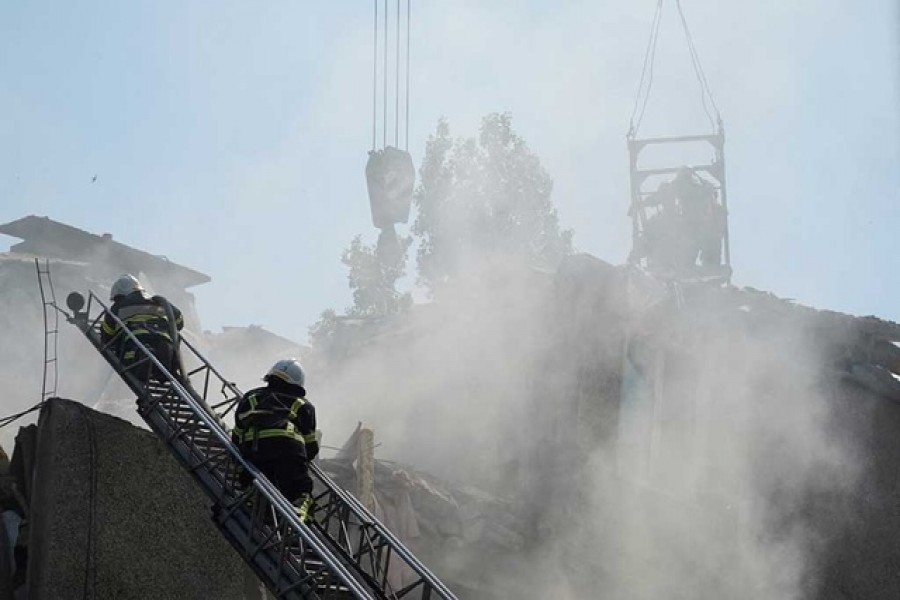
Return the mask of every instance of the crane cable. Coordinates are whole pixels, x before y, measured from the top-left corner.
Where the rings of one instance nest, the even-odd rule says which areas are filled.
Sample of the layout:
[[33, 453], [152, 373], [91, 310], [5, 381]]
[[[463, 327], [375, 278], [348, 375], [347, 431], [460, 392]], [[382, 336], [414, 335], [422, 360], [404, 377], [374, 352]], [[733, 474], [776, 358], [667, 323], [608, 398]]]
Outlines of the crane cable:
[[409, 146], [409, 111], [410, 89], [410, 34], [411, 12], [411, 0], [407, 0], [406, 39], [406, 78], [405, 101], [405, 125], [404, 129], [405, 135], [405, 141], [404, 150], [408, 152]]
[[399, 148], [399, 128], [400, 124], [399, 114], [400, 92], [400, 13], [400, 0], [397, 0], [396, 13], [396, 31], [395, 74], [395, 127], [394, 146]]
[[[381, 61], [381, 97], [382, 109], [381, 135], [382, 149], [388, 145], [390, 80], [389, 45], [390, 41], [389, 18], [391, 0], [384, 0], [383, 11], [383, 36], [379, 36], [379, 8], [382, 0], [374, 0], [373, 39], [372, 136], [372, 152], [377, 149], [379, 122], [378, 99], [379, 85], [379, 57]], [[406, 0], [405, 73], [401, 71], [401, 57], [404, 49], [402, 45], [403, 22], [402, 15], [403, 0], [396, 0], [396, 25], [393, 62], [394, 92], [394, 133], [393, 140], [394, 146], [399, 148], [401, 135], [401, 77], [405, 78], [403, 91], [405, 116], [402, 127], [405, 140], [404, 149], [408, 151], [409, 139], [410, 95], [410, 59], [411, 37], [410, 33], [411, 13], [411, 0]], [[383, 53], [379, 56], [379, 37], [383, 39]]]
[[[639, 85], [630, 119], [628, 137], [634, 137], [639, 129], [649, 98], [653, 75], [653, 70], [662, 12], [662, 0], [658, 0], [651, 25], [651, 29], [644, 57]], [[638, 118], [636, 125], [634, 119], [637, 114]], [[648, 82], [644, 91], [645, 80]], [[641, 106], [639, 115], [637, 108]], [[649, 78], [647, 78], [649, 65]], [[643, 102], [640, 101], [643, 95]]]
[[377, 51], [378, 45], [378, 4], [379, 0], [374, 0], [374, 17], [373, 40], [373, 85], [372, 130], [372, 151], [374, 152], [376, 148], [377, 128], [377, 77], [378, 71], [377, 67], [378, 59]]
[[[644, 57], [640, 81], [629, 123], [628, 138], [635, 137], [642, 121], [649, 99], [653, 81], [655, 58], [658, 43], [662, 11], [663, 0], [658, 0], [654, 13], [649, 37]], [[715, 130], [717, 124], [721, 127], [721, 117], [702, 67], [696, 47], [681, 5], [681, 0], [674, 0], [686, 39], [694, 72], [701, 89], [701, 101], [705, 114]], [[715, 121], [709, 110], [710, 104], [715, 112]]]
[[[717, 123], [721, 123], [721, 116], [712, 94], [700, 62], [699, 55], [696, 49], [693, 38], [682, 9], [681, 0], [676, 0], [676, 5], [688, 45], [695, 74], [701, 89], [701, 100], [704, 110], [714, 129]], [[715, 122], [709, 111], [706, 101], [707, 96], [716, 115]]]
[[389, 0], [385, 0], [384, 21], [384, 52], [383, 75], [383, 147], [387, 147], [387, 132], [388, 110], [388, 26]]

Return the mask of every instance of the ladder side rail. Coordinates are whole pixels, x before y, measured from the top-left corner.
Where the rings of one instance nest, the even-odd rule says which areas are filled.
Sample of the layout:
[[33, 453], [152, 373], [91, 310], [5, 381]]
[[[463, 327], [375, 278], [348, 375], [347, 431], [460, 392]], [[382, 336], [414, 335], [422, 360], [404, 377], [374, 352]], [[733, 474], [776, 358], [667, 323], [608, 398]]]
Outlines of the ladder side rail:
[[190, 350], [194, 357], [206, 365], [210, 372], [216, 376], [226, 389], [230, 390], [236, 397], [238, 399], [243, 395], [233, 382], [228, 381], [190, 341], [182, 337], [181, 339], [183, 344]]
[[59, 372], [58, 352], [59, 318], [56, 301], [55, 292], [50, 269], [49, 259], [46, 259], [46, 272], [47, 280], [50, 291], [51, 302], [50, 307], [53, 308], [54, 319], [53, 334], [53, 350], [54, 374], [53, 393], [55, 396], [58, 390]]
[[[378, 577], [387, 573], [390, 557], [385, 557], [383, 567], [371, 569], [373, 573], [368, 573], [365, 565], [361, 560], [364, 554], [370, 551], [373, 557], [380, 545], [387, 545], [411, 570], [417, 574], [426, 586], [432, 588], [444, 598], [451, 599], [456, 596], [438, 579], [366, 508], [354, 497], [331, 480], [315, 463], [311, 462], [309, 466], [310, 474], [322, 484], [330, 501], [341, 507], [346, 507], [346, 513], [357, 519], [359, 523], [348, 523], [349, 519], [339, 517], [341, 528], [348, 525], [372, 529], [369, 538], [369, 547], [365, 553], [361, 548], [355, 551], [346, 535], [347, 543], [344, 544], [328, 535], [329, 539], [346, 558], [356, 564], [373, 586], [380, 587], [377, 581]], [[194, 345], [183, 340], [196, 359], [209, 366], [210, 370], [221, 382], [223, 389], [229, 389], [238, 400], [243, 394], [234, 383], [230, 382], [218, 371], [209, 362]], [[337, 510], [336, 515], [342, 515], [345, 511]], [[371, 533], [375, 534], [374, 540]]]
[[[276, 561], [272, 559], [267, 552], [257, 551], [245, 557], [245, 561], [262, 581], [274, 581], [279, 598], [317, 598], [316, 591], [314, 585], [309, 585], [310, 576], [303, 573], [296, 573], [302, 583], [297, 589], [297, 594], [289, 594], [282, 591], [295, 585], [290, 579], [290, 573], [284, 573], [282, 577], [276, 577], [279, 567]], [[245, 518], [241, 523], [238, 515], [220, 522], [215, 520], [220, 531], [226, 539], [241, 555], [251, 546], [247, 539], [247, 531], [252, 529], [253, 525]]]
[[336, 494], [340, 499], [360, 521], [374, 529], [376, 533], [386, 541], [392, 552], [396, 554], [431, 588], [442, 598], [450, 600], [455, 600], [456, 596], [414, 555], [407, 549], [404, 544], [364, 506], [352, 495], [339, 486], [314, 463], [310, 463], [310, 473]]
[[[339, 500], [333, 490], [326, 488], [324, 492], [318, 494], [314, 492], [315, 524], [333, 546], [336, 552], [355, 567], [368, 584], [374, 589], [382, 590], [382, 597], [395, 598], [395, 594], [385, 590], [386, 586], [384, 582], [390, 566], [387, 562], [382, 563], [379, 559], [376, 544], [372, 542], [372, 536], [368, 535], [370, 524], [352, 522], [352, 515], [347, 505]], [[359, 532], [359, 543], [354, 547], [351, 531]]]
[[[91, 291], [90, 302], [96, 302], [102, 312], [89, 326], [87, 312], [83, 318], [76, 318], [72, 321], [83, 331], [95, 347], [100, 351], [115, 370], [123, 375], [108, 349], [103, 350], [99, 337], [94, 330], [96, 325], [105, 314], [109, 314], [125, 334], [154, 366], [166, 377], [177, 397], [228, 451], [232, 462], [244, 469], [251, 475], [254, 487], [267, 500], [282, 519], [318, 556], [320, 560], [331, 568], [349, 591], [359, 598], [371, 598], [371, 594], [361, 587], [357, 579], [351, 575], [340, 562], [335, 561], [327, 549], [298, 518], [294, 508], [272, 484], [253, 465], [246, 461], [214, 418], [205, 411], [193, 396], [185, 388], [136, 337], [114, 313], [110, 312], [104, 304]], [[132, 373], [129, 377], [122, 376], [133, 390], [140, 396], [148, 396], [147, 391]], [[196, 350], [197, 357], [209, 364]], [[209, 489], [207, 493], [215, 493], [215, 489]], [[176, 452], [180, 459], [186, 458]]]
[[[164, 439], [179, 461], [189, 472], [213, 500], [225, 504], [229, 501], [246, 509], [246, 500], [239, 497], [233, 501], [228, 497], [227, 484], [216, 467], [205, 464], [188, 439], [180, 436], [172, 437], [168, 435], [175, 424], [174, 420], [167, 416], [161, 405], [157, 403], [152, 410], [142, 416], [159, 436]], [[315, 590], [303, 582], [309, 581], [312, 576], [306, 572], [302, 557], [290, 556], [298, 564], [292, 565], [278, 548], [277, 553], [279, 560], [275, 559], [266, 552], [256, 551], [249, 557], [250, 566], [262, 579], [274, 582], [277, 590], [294, 588], [297, 584], [294, 579], [300, 580], [301, 584], [298, 588], [304, 595], [299, 597], [308, 597]], [[245, 511], [233, 510], [224, 518], [214, 518], [214, 521], [227, 540], [241, 553], [254, 546], [264, 549], [265, 543], [272, 535], [267, 536], [262, 528], [253, 526]]]
[[[439, 580], [366, 508], [354, 497], [339, 486], [314, 463], [310, 463], [310, 473], [332, 494], [336, 497], [338, 502], [348, 508], [350, 514], [358, 519], [361, 526], [371, 527], [378, 536], [415, 572], [419, 575], [428, 586], [432, 587], [445, 598], [452, 599], [456, 596]], [[156, 367], [164, 371], [181, 397], [185, 399], [194, 411], [202, 417], [206, 417], [206, 412], [180, 384], [138, 340], [128, 331], [129, 337], [141, 346], [143, 352], [148, 355]], [[263, 476], [244, 459], [218, 424], [212, 427], [211, 420], [203, 419], [205, 424], [237, 460], [238, 464], [257, 476], [254, 481]], [[207, 367], [221, 382], [223, 389], [228, 389], [239, 399], [243, 394], [235, 384], [227, 380], [199, 351], [193, 344], [182, 338], [182, 343], [186, 345], [195, 358]], [[111, 316], [127, 331], [115, 315]], [[106, 310], [102, 302], [95, 297], [98, 304]], [[287, 510], [288, 516], [294, 516], [293, 510]], [[281, 493], [277, 494], [287, 504]]]
[[[374, 553], [379, 545], [386, 545], [414, 572], [418, 575], [426, 586], [433, 589], [442, 598], [455, 600], [455, 595], [423, 564], [365, 507], [353, 496], [340, 487], [313, 462], [309, 463], [310, 474], [321, 483], [335, 503], [346, 508], [349, 515], [356, 518], [360, 523], [350, 525], [373, 529], [373, 533], [380, 539], [371, 540], [369, 550]], [[237, 401], [243, 394], [235, 384], [227, 380], [200, 352], [192, 343], [182, 338], [182, 343], [186, 345], [195, 359], [206, 365], [221, 383], [223, 389], [229, 389]], [[364, 575], [377, 578], [379, 573], [367, 573], [361, 560], [361, 550], [354, 552], [351, 544], [344, 545], [328, 536], [329, 540], [350, 560], [359, 567]], [[383, 570], [385, 574], [390, 565], [385, 564]], [[342, 519], [342, 526], [349, 524]], [[340, 516], [343, 511], [336, 511]]]
[[[41, 403], [48, 398], [56, 395], [58, 386], [58, 362], [57, 358], [58, 332], [58, 312], [56, 312], [56, 303], [49, 268], [49, 259], [42, 270], [39, 258], [34, 258], [35, 266], [38, 278], [39, 289], [42, 306], [42, 313], [44, 329], [44, 358], [42, 376]], [[51, 331], [48, 313], [48, 307], [54, 307], [55, 325]], [[50, 300], [48, 301], [44, 283], [45, 275], [50, 292]], [[48, 377], [54, 381], [52, 390], [48, 391]], [[50, 336], [54, 336], [52, 347], [52, 358], [50, 357], [51, 351]], [[48, 374], [52, 363], [53, 375]]]
[[[167, 445], [181, 464], [188, 469], [195, 480], [213, 501], [222, 501], [225, 490], [222, 482], [211, 473], [194, 468], [196, 465], [192, 459], [192, 447], [179, 437], [170, 437], [175, 422], [162, 408], [157, 401], [151, 409], [141, 415], [151, 428]], [[252, 545], [255, 531], [247, 525], [241, 523], [241, 513], [235, 512], [226, 520], [215, 520], [218, 527], [229, 541], [239, 552]], [[271, 579], [271, 573], [279, 568], [275, 561], [264, 552], [256, 552], [251, 567], [263, 579]], [[132, 372], [118, 372], [123, 379], [138, 396], [143, 396], [146, 392]], [[109, 351], [102, 351], [102, 347], [92, 335], [89, 340], [100, 350], [113, 368], [118, 371], [117, 363], [111, 359]], [[287, 587], [291, 582], [281, 582], [275, 581], [279, 587]], [[299, 572], [297, 576], [306, 576]]]
[[[333, 495], [338, 503], [346, 507], [351, 515], [356, 517], [359, 522], [358, 526], [373, 528], [375, 533], [392, 549], [393, 553], [400, 557], [426, 584], [440, 594], [442, 598], [455, 599], [455, 595], [423, 564], [364, 506], [354, 497], [338, 485], [313, 462], [309, 462], [309, 470], [314, 479], [318, 479], [329, 494]], [[230, 390], [238, 399], [243, 395], [239, 388], [233, 383], [228, 381], [199, 351], [194, 345], [182, 338], [182, 342], [186, 345], [196, 359], [208, 366], [210, 370], [220, 381], [223, 387]], [[345, 551], [349, 548], [341, 548]]]
[[[373, 568], [374, 573], [370, 574], [363, 568], [358, 555], [348, 543], [346, 547], [330, 536], [326, 528], [321, 528], [327, 540], [333, 545], [332, 549], [338, 551], [345, 560], [359, 569], [360, 574], [373, 589], [377, 590], [384, 587], [378, 580], [379, 572], [387, 573], [387, 564], [383, 569]], [[236, 402], [243, 395], [233, 382], [226, 380], [222, 374], [214, 368], [195, 346], [187, 342], [187, 347], [196, 360], [209, 366], [209, 370], [219, 379], [223, 390], [228, 389], [235, 397]], [[339, 499], [338, 505], [348, 506], [343, 490], [338, 486], [330, 481], [322, 484], [327, 488], [324, 495], [333, 496], [337, 495]], [[356, 526], [364, 527], [371, 524], [371, 518], [357, 515], [361, 523]], [[357, 524], [349, 524], [347, 519], [338, 518], [338, 525], [343, 531], [348, 525], [352, 526]], [[370, 549], [373, 555], [375, 555], [374, 549]], [[347, 514], [353, 512], [348, 510]]]
[[[164, 411], [162, 406], [157, 402], [154, 407], [158, 416], [154, 418], [148, 414], [142, 415], [155, 431], [167, 444], [182, 464], [189, 469], [194, 477], [212, 499], [216, 501], [222, 500], [219, 490], [225, 491], [226, 482], [215, 473], [199, 471], [195, 467], [202, 465], [202, 452], [198, 460], [194, 451], [197, 449], [180, 437], [174, 437], [170, 435], [176, 422]], [[120, 373], [132, 389], [141, 397], [147, 393], [133, 373], [129, 372]], [[334, 566], [334, 561], [328, 560], [328, 555], [322, 552], [320, 547], [319, 553], [322, 564], [330, 568]], [[242, 537], [230, 531], [226, 538], [234, 544]], [[297, 582], [290, 582], [279, 585], [279, 589], [291, 589], [297, 586]], [[104, 352], [104, 356], [114, 369], [118, 370], [116, 363], [110, 359], [110, 352]], [[91, 340], [96, 347], [100, 348], [99, 339], [91, 335]], [[254, 481], [257, 488], [264, 489], [264, 484], [258, 479]], [[298, 576], [302, 581], [309, 578], [300, 569]], [[279, 565], [270, 569], [280, 573], [284, 565]], [[239, 526], [237, 530], [252, 537], [254, 532], [246, 532]], [[229, 524], [217, 522], [221, 531]], [[235, 545], [239, 551], [247, 545]], [[182, 400], [185, 397], [183, 391], [180, 395]], [[368, 598], [367, 594], [356, 597]], [[146, 347], [142, 350], [146, 355]], [[266, 497], [266, 492], [260, 495]], [[346, 577], [351, 577], [348, 572]], [[157, 367], [162, 366], [157, 363]]]

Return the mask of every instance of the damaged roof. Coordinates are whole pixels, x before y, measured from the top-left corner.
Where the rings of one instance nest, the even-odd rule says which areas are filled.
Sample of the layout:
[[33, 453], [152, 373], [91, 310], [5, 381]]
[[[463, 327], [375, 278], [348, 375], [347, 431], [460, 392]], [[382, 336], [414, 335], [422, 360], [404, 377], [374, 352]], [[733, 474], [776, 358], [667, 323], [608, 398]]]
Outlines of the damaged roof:
[[185, 288], [209, 282], [211, 278], [205, 274], [173, 262], [163, 256], [148, 253], [113, 240], [110, 234], [96, 235], [69, 225], [55, 221], [45, 216], [30, 215], [14, 221], [0, 225], [0, 233], [24, 240], [9, 249], [13, 252], [92, 263], [107, 261], [123, 271], [135, 273], [146, 273], [151, 276], [160, 276]]

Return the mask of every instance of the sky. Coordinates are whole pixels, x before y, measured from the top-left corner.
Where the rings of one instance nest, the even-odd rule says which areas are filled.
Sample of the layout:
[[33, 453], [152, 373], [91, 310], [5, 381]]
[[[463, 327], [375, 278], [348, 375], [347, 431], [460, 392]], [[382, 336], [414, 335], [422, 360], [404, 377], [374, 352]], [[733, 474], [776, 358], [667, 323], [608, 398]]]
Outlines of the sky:
[[[0, 223], [37, 213], [157, 254], [211, 275], [212, 282], [194, 289], [204, 328], [257, 324], [301, 342], [321, 311], [352, 303], [340, 254], [357, 233], [372, 243], [378, 237], [370, 217], [363, 171], [372, 136], [373, 2], [94, 1], [79, 2], [5, 0], [0, 11]], [[900, 10], [895, 0], [760, 0], [750, 3], [684, 0], [682, 4], [725, 128], [733, 281], [816, 307], [900, 320], [897, 234], [900, 230]], [[656, 1], [572, 0], [562, 3], [503, 0], [412, 1], [409, 148], [417, 165], [438, 119], [445, 116], [454, 135], [474, 135], [483, 114], [506, 111], [556, 183], [553, 195], [563, 227], [574, 228], [576, 249], [622, 264], [629, 250], [627, 130]], [[673, 0], [665, 0], [653, 89], [639, 134], [661, 136], [709, 132]], [[18, 241], [0, 235], [0, 251]]]

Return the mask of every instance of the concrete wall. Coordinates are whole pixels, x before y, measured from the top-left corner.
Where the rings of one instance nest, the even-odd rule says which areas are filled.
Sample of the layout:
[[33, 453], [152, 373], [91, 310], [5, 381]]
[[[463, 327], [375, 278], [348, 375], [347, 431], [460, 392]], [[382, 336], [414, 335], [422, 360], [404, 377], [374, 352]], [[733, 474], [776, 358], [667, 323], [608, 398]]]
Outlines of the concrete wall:
[[66, 400], [53, 400], [42, 412], [39, 428], [34, 487], [31, 500], [32, 523], [29, 540], [28, 586], [31, 600], [105, 599], [243, 599], [244, 564], [211, 522], [208, 501], [164, 446], [151, 434], [117, 419]]

